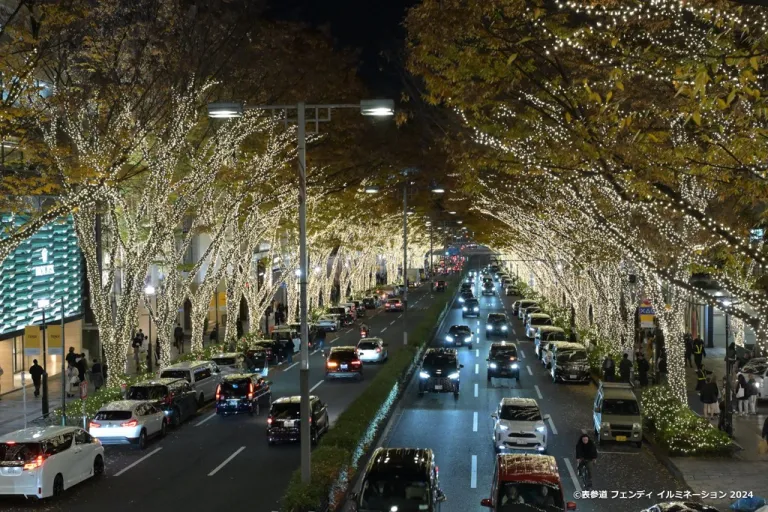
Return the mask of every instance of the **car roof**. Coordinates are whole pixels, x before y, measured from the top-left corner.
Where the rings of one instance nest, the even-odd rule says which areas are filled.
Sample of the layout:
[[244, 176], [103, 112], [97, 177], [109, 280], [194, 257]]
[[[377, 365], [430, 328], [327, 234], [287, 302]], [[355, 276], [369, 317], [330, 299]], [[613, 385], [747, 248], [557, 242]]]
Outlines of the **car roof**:
[[586, 350], [585, 346], [580, 343], [571, 342], [567, 341], [556, 341], [553, 346], [559, 350]]
[[399, 297], [395, 297], [394, 298], [390, 298], [389, 297], [388, 302], [400, 302], [401, 299]]
[[[282, 397], [272, 401], [272, 404], [301, 404], [301, 396], [297, 395], [295, 396], [290, 396]], [[318, 400], [318, 397], [315, 395], [310, 395], [310, 400]]]
[[147, 403], [147, 400], [120, 400], [108, 403], [99, 409], [101, 411], [132, 411], [139, 405]]
[[138, 386], [145, 386], [162, 385], [167, 386], [174, 383], [179, 382], [188, 382], [182, 378], [156, 378], [158, 379], [145, 380], [131, 385], [131, 387]]
[[498, 342], [494, 342], [491, 344], [491, 348], [512, 348], [517, 349], [516, 343], [512, 342], [504, 341], [500, 341]]
[[221, 353], [213, 355], [210, 357], [214, 358], [235, 357], [242, 356], [242, 354], [237, 352], [227, 352], [225, 353]]
[[538, 404], [536, 400], [532, 398], [514, 397], [506, 397], [501, 399], [501, 406], [515, 406], [513, 405], [522, 406], [534, 406], [538, 407]]
[[457, 324], [451, 326], [450, 329], [459, 328], [463, 329], [467, 329], [471, 330], [471, 329], [468, 325], [464, 324]]
[[419, 480], [423, 478], [414, 478], [418, 476], [429, 476], [434, 459], [432, 450], [424, 448], [377, 448], [373, 454], [366, 468], [366, 475], [373, 473], [396, 473], [406, 478], [413, 478]]
[[382, 342], [383, 344], [383, 339], [379, 337], [368, 337], [364, 338], [361, 338], [358, 344], [362, 342]]
[[617, 399], [638, 400], [634, 393], [631, 385], [627, 383], [609, 382], [600, 382], [600, 388], [603, 392], [603, 396], [613, 399]]
[[545, 326], [538, 326], [538, 329], [542, 332], [566, 332], [560, 327], [555, 326], [553, 325], [549, 325]]
[[45, 427], [33, 427], [22, 429], [0, 436], [0, 443], [15, 442], [41, 442], [65, 434], [81, 430], [77, 427], [65, 426], [47, 426]]
[[425, 353], [425, 357], [429, 355], [449, 355], [457, 358], [457, 353], [456, 349], [446, 348], [428, 348]]
[[210, 361], [184, 361], [186, 362], [181, 362], [170, 365], [162, 369], [161, 371], [169, 370], [182, 369], [191, 369], [210, 364]]
[[261, 374], [255, 373], [237, 373], [235, 374], [229, 374], [222, 377], [222, 381], [231, 381], [255, 378], [262, 378]]
[[555, 485], [560, 485], [560, 478], [555, 457], [549, 455], [515, 454], [501, 454], [497, 456], [497, 465], [499, 469], [499, 480], [503, 482], [513, 481], [517, 481], [521, 479], [544, 482]]
[[543, 313], [532, 313], [528, 316], [531, 318], [537, 318], [547, 319], [551, 318], [550, 315]]
[[538, 303], [538, 301], [533, 299], [522, 299], [518, 302], [520, 302], [520, 304], [527, 303], [531, 304], [536, 303]]

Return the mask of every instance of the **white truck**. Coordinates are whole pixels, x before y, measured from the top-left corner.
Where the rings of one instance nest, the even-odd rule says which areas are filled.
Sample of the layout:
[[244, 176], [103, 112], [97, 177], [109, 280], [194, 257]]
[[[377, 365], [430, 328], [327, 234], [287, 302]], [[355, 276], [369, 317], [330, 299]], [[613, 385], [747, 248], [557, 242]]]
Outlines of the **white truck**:
[[408, 285], [410, 287], [417, 287], [421, 286], [421, 280], [420, 269], [414, 268], [410, 268], [412, 269], [407, 269], [407, 275], [406, 273]]

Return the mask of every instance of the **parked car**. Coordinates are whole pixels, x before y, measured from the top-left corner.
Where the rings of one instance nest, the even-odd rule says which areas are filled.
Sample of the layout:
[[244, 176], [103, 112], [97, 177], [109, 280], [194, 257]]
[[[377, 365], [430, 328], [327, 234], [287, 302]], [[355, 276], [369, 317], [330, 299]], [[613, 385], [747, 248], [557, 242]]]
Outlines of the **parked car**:
[[126, 393], [127, 400], [136, 400], [151, 401], [154, 405], [162, 410], [168, 419], [168, 424], [172, 427], [179, 427], [181, 423], [194, 416], [198, 409], [198, 395], [192, 388], [188, 381], [182, 378], [159, 378], [137, 383], [131, 386]]
[[551, 341], [567, 341], [567, 338], [563, 329], [559, 327], [551, 325], [542, 325], [537, 328], [534, 340], [535, 353], [539, 359], [542, 359], [544, 352], [541, 347], [542, 342]]
[[259, 374], [251, 374], [241, 373], [224, 376], [216, 391], [216, 414], [221, 415], [244, 413], [251, 415], [258, 412], [261, 405], [269, 406], [271, 402], [271, 383]]
[[530, 306], [537, 305], [537, 303], [535, 300], [527, 299], [522, 299], [513, 303], [513, 314], [518, 316], [519, 319], [524, 319], [521, 308], [525, 308]]
[[99, 410], [89, 424], [89, 432], [91, 436], [99, 440], [103, 445], [134, 445], [139, 449], [146, 449], [148, 438], [165, 436], [168, 423], [165, 413], [151, 402], [138, 400], [122, 400], [109, 403]]
[[269, 374], [269, 356], [266, 350], [262, 348], [255, 348], [245, 351], [245, 373], [257, 373], [266, 378]]
[[365, 297], [363, 300], [363, 304], [366, 309], [375, 309], [378, 307], [379, 303], [378, 297], [370, 296], [369, 297]]
[[496, 452], [531, 450], [541, 453], [545, 453], [547, 449], [548, 431], [545, 421], [550, 419], [549, 415], [543, 415], [536, 400], [531, 398], [512, 397], [501, 400], [497, 409], [491, 416], [494, 421], [494, 433], [493, 444]]
[[357, 345], [357, 353], [358, 357], [363, 363], [374, 362], [385, 362], [388, 358], [387, 344], [380, 338], [376, 337], [368, 337], [360, 340]]
[[643, 417], [640, 410], [639, 403], [635, 395], [631, 384], [627, 383], [607, 382], [600, 382], [594, 401], [593, 410], [593, 419], [596, 436], [595, 442], [598, 446], [605, 441], [632, 442], [638, 447], [642, 446], [643, 424]]
[[275, 340], [267, 339], [262, 340], [255, 340], [250, 342], [249, 345], [250, 349], [255, 350], [263, 350], [267, 356], [267, 363], [271, 366], [279, 364], [283, 358], [282, 351], [282, 345]]
[[[563, 487], [555, 458], [547, 455], [531, 454], [498, 454], [491, 485], [491, 497], [481, 501], [481, 505], [489, 508], [496, 512], [503, 512], [511, 509], [504, 505], [508, 491], [508, 487], [512, 486], [516, 488], [517, 494], [526, 503], [535, 503], [540, 496], [542, 487], [546, 487], [548, 491], [547, 495], [552, 497], [551, 504], [533, 508], [520, 504], [520, 510], [535, 510], [539, 512], [561, 512], [567, 510], [577, 510], [576, 502], [564, 502]], [[519, 507], [512, 505], [511, 510], [515, 510]]]
[[[272, 402], [267, 420], [267, 439], [270, 446], [280, 442], [300, 442], [300, 421], [301, 417], [300, 410], [301, 396], [291, 396], [280, 398]], [[310, 438], [313, 444], [317, 443], [320, 437], [328, 431], [330, 424], [326, 405], [316, 396], [312, 395], [309, 397], [311, 418], [310, 425]]]
[[324, 315], [319, 318], [317, 322], [318, 329], [328, 332], [333, 332], [337, 331], [340, 327], [340, 321], [338, 315], [332, 314]]
[[552, 320], [550, 316], [546, 314], [542, 313], [530, 313], [527, 315], [525, 328], [526, 332], [526, 336], [531, 339], [535, 338], [536, 333], [539, 326], [548, 326], [553, 324]]
[[216, 389], [221, 377], [221, 373], [217, 365], [211, 361], [193, 361], [189, 362], [183, 362], [174, 364], [160, 371], [160, 378], [182, 378], [187, 380], [198, 395], [198, 407], [202, 406], [206, 401], [214, 399]]
[[102, 476], [104, 472], [104, 449], [101, 443], [84, 430], [76, 427], [50, 426], [46, 427], [33, 427], [15, 431], [0, 437], [0, 495], [16, 495], [39, 498], [58, 497], [67, 489], [89, 478]]
[[768, 398], [768, 390], [764, 389], [768, 381], [768, 359], [763, 357], [749, 359], [750, 360], [740, 369], [739, 374], [743, 374], [745, 378], [749, 381], [750, 377], [754, 378], [756, 385], [758, 394], [757, 395], [758, 399]]
[[229, 353], [223, 353], [217, 354], [211, 357], [211, 360], [216, 363], [220, 370], [222, 375], [237, 373], [242, 372], [245, 368], [244, 362], [245, 358], [243, 354], [235, 352], [231, 352]]
[[552, 350], [551, 367], [551, 375], [554, 383], [563, 382], [578, 382], [587, 383], [591, 382], [590, 368], [586, 350], [583, 344], [577, 343], [567, 343], [563, 342], [555, 345]]

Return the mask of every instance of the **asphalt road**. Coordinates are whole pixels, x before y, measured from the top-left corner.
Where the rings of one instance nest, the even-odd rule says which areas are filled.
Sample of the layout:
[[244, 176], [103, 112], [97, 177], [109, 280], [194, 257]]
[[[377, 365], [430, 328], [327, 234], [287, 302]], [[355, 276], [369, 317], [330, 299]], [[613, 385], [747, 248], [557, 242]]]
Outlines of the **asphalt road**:
[[[486, 382], [486, 359], [491, 342], [485, 339], [485, 317], [492, 312], [507, 312], [511, 318], [511, 307], [516, 297], [480, 296], [479, 284], [475, 284], [481, 307], [480, 320], [469, 318], [462, 320], [460, 307], [456, 303], [444, 325], [444, 330], [454, 324], [467, 324], [480, 336], [473, 349], [460, 348], [461, 376], [461, 394], [457, 400], [450, 394], [427, 394], [419, 399], [416, 386], [417, 379], [413, 380], [385, 431], [380, 445], [390, 447], [425, 447], [434, 450], [439, 471], [441, 486], [447, 497], [440, 512], [460, 512], [484, 510], [480, 505], [481, 499], [489, 497], [495, 459], [491, 438], [493, 425], [490, 415], [503, 397], [524, 397], [537, 399], [543, 414], [551, 414], [548, 454], [556, 458], [563, 483], [566, 501], [577, 501], [578, 511], [611, 512], [639, 511], [651, 504], [669, 500], [660, 499], [656, 493], [667, 491], [685, 491], [684, 487], [661, 465], [647, 448], [607, 444], [599, 449], [599, 457], [594, 469], [593, 486], [596, 491], [606, 491], [607, 498], [573, 499], [574, 493], [581, 490], [575, 474], [575, 445], [583, 428], [592, 434], [591, 411], [596, 389], [592, 384], [554, 384], [549, 375], [536, 359], [533, 342], [526, 339], [521, 320], [513, 317], [513, 330], [508, 340], [517, 340], [523, 365], [519, 384], [512, 380], [494, 379], [496, 388]], [[641, 491], [654, 493], [652, 498], [628, 498]], [[433, 342], [434, 346], [441, 346], [445, 332], [441, 331]]]
[[[282, 496], [292, 473], [300, 464], [299, 445], [281, 445], [269, 447], [266, 440], [266, 409], [258, 416], [217, 417], [210, 403], [178, 430], [169, 432], [167, 438], [150, 443], [146, 450], [140, 451], [126, 447], [106, 447], [106, 474], [100, 481], [87, 481], [66, 491], [61, 500], [48, 500], [35, 504], [18, 497], [0, 497], [0, 510], [60, 510], [84, 512], [91, 511], [181, 510], [188, 511], [241, 509], [245, 508], [265, 512], [279, 509], [278, 501]], [[313, 393], [327, 404], [332, 423], [365, 389], [379, 370], [380, 365], [365, 365], [363, 382], [324, 382], [324, 356], [315, 351], [310, 358], [310, 385]], [[383, 337], [391, 354], [403, 346], [402, 313], [385, 313], [381, 308], [369, 312], [365, 320], [371, 330], [371, 335]], [[269, 377], [273, 382], [273, 398], [299, 394], [299, 370], [297, 361], [294, 365], [284, 364], [271, 370]], [[426, 286], [409, 292], [408, 325], [417, 325], [435, 298]], [[359, 339], [358, 325], [327, 336], [326, 347], [356, 344]]]

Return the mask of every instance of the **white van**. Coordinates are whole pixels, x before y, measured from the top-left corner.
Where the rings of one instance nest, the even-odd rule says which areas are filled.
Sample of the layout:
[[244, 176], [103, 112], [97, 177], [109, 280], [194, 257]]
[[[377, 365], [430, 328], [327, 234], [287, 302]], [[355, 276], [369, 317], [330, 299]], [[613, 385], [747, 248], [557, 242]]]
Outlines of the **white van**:
[[202, 406], [206, 400], [214, 400], [216, 390], [221, 378], [221, 371], [215, 363], [211, 361], [194, 361], [190, 362], [183, 362], [174, 364], [162, 370], [159, 375], [160, 378], [182, 378], [188, 381], [198, 396], [198, 406]]

